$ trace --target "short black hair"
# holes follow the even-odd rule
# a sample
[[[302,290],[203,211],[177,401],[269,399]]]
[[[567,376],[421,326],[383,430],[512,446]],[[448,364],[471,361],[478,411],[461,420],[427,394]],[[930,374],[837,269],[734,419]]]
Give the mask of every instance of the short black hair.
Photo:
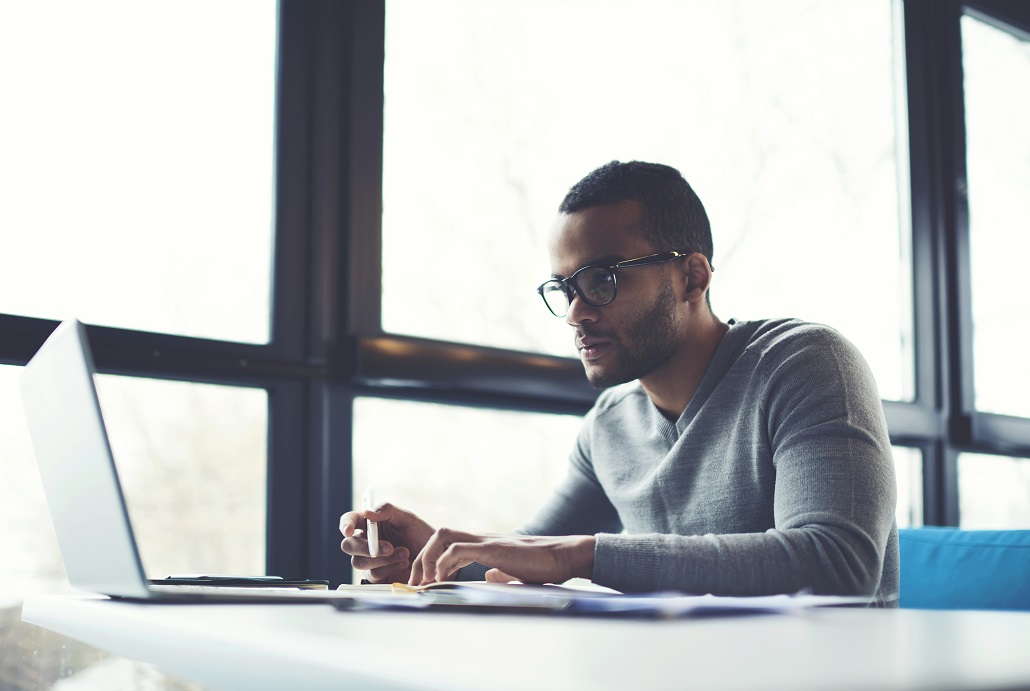
[[[570,214],[592,207],[630,201],[640,203],[644,210],[644,236],[657,252],[669,250],[687,250],[700,252],[712,263],[713,247],[710,223],[702,202],[678,170],[667,165],[637,161],[624,162],[612,161],[592,171],[570,189],[559,207],[561,213]]]

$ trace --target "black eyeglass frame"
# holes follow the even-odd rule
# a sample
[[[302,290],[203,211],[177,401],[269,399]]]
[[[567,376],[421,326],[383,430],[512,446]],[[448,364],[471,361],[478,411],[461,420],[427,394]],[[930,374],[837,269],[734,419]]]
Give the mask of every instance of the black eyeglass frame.
[[[559,318],[565,317],[576,294],[587,304],[596,307],[601,307],[609,304],[616,299],[618,285],[616,272],[621,269],[665,263],[696,253],[691,250],[671,250],[631,259],[623,260],[610,265],[603,265],[593,264],[582,267],[566,278],[553,277],[536,288],[551,314]],[[580,288],[576,281],[576,277],[585,271],[591,269],[604,269],[610,274],[612,283],[612,295],[610,299],[599,303],[590,300]],[[556,313],[547,300],[543,290],[550,284],[556,284],[560,286],[567,299],[567,305],[562,314]]]

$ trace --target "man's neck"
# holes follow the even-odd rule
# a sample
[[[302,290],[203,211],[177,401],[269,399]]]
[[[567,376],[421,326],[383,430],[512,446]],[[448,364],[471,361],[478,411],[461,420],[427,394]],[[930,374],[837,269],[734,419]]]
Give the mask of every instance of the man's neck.
[[[686,408],[701,382],[724,334],[728,331],[729,327],[712,314],[710,319],[703,322],[700,327],[691,330],[690,337],[668,363],[640,379],[640,383],[654,404],[665,417],[671,421],[677,421]]]

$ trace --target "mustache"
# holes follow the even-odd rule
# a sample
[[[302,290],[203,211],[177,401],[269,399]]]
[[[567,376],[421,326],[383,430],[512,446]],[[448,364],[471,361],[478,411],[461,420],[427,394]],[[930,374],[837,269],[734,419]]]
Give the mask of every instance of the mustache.
[[[608,331],[577,328],[574,333],[574,342],[578,343],[580,341],[585,338],[596,339],[600,339],[614,343],[619,341],[618,337],[613,333]]]

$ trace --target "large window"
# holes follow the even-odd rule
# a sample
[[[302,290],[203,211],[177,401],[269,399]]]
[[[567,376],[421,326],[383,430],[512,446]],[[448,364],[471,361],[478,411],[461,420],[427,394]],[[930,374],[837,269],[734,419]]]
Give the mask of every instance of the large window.
[[[923,480],[923,454],[917,449],[895,446],[893,449],[897,487],[896,521],[899,528],[921,527],[924,523]]]
[[[968,238],[969,331],[960,343],[971,372],[963,372],[963,408],[972,421],[972,450],[957,455],[959,524],[969,528],[1030,528],[1030,411],[1026,391],[1030,384],[1028,369],[1020,365],[1023,355],[1021,345],[1030,333],[1025,320],[1029,314],[1018,287],[1024,266],[1019,258],[1030,252],[1030,241],[1023,229],[1030,210],[1026,189],[1030,182],[1030,128],[1025,124],[1030,107],[1030,15],[1025,5],[969,6],[960,21],[965,148],[965,176],[959,183],[959,238]],[[1022,8],[1022,14],[1004,11]]]
[[[54,3],[0,3],[0,76],[5,104],[0,115],[0,223],[5,257],[0,275],[0,313],[60,319],[74,315],[86,322],[184,335],[261,343],[269,341],[272,232],[276,12],[274,0],[158,3],[111,0],[85,3],[65,0]]]
[[[975,407],[978,411],[1030,417],[1030,367],[1019,365],[1024,357],[1024,345],[1030,330],[1026,317],[1030,316],[1022,291],[1014,279],[1024,274],[1025,258],[1030,256],[1030,234],[1025,231],[1030,212],[1030,130],[1026,124],[1030,113],[1030,42],[968,15],[962,18],[962,37],[966,124],[970,254],[971,258],[973,362]]]
[[[116,329],[89,328],[100,371],[97,384],[144,568],[150,578],[173,573],[264,573],[269,559],[269,500],[280,488],[269,488],[270,386],[266,368],[246,362],[272,341],[278,7],[276,1],[192,0],[170,4],[112,0],[85,3],[59,0],[41,3],[0,3],[0,262],[0,363],[24,364],[59,319],[70,317]],[[44,689],[69,676],[68,684],[104,688],[190,688],[144,665],[117,658],[18,621],[24,595],[69,589],[23,420],[17,380],[20,367],[0,366],[0,661],[0,688]]]
[[[99,395],[145,571],[151,579],[175,573],[262,573],[265,565],[265,494],[267,459],[267,396],[265,390],[121,377],[100,376],[97,381]]]
[[[853,339],[872,364],[884,398],[912,398],[911,286],[908,269],[908,223],[900,200],[907,197],[907,151],[898,147],[899,105],[895,100],[894,26],[890,0],[831,2],[636,2],[629,13],[624,3],[552,2],[487,3],[462,0],[429,3],[393,0],[387,3],[383,181],[383,328],[391,332],[566,355],[573,353],[569,331],[547,313],[533,289],[549,275],[546,237],[565,189],[608,159],[658,161],[678,167],[697,190],[711,217],[715,244],[712,306],[723,319],[794,316],[831,324]]]
[[[17,600],[21,588],[37,583],[43,588],[60,582],[63,577],[63,568],[47,509],[26,426],[17,383],[18,367],[0,366],[0,418],[5,422],[0,428],[0,523],[5,527],[0,533],[0,552],[4,557],[0,562],[0,591],[6,604]]]
[[[204,572],[257,573],[264,569],[267,406],[265,391],[122,377],[99,376],[98,390],[128,508],[146,572],[154,579],[172,573]],[[0,450],[4,461],[0,469],[0,515],[3,519],[0,591],[33,582],[42,587],[63,581],[64,575],[23,417],[17,382],[20,367],[0,366],[0,418],[6,422],[0,429]]]
[[[446,526],[485,532],[510,532],[529,520],[566,473],[566,459],[571,451],[581,420],[579,416],[539,414],[363,397],[354,402],[354,506],[359,506],[364,489],[373,486],[377,501],[389,501],[414,511],[435,527]]]
[[[265,499],[267,404],[263,390],[119,377],[99,376],[98,391],[145,573],[153,579],[174,573],[263,573],[265,558]],[[101,685],[115,684],[114,678],[163,680],[162,676],[147,668],[108,657],[79,644],[17,622],[21,599],[26,593],[69,590],[23,418],[17,382],[21,367],[0,367],[0,506],[0,613],[0,686],[6,688],[40,688],[50,674],[74,675],[88,668]]]
[[[967,453],[959,456],[959,469],[960,526],[969,529],[1030,529],[1030,459]]]

